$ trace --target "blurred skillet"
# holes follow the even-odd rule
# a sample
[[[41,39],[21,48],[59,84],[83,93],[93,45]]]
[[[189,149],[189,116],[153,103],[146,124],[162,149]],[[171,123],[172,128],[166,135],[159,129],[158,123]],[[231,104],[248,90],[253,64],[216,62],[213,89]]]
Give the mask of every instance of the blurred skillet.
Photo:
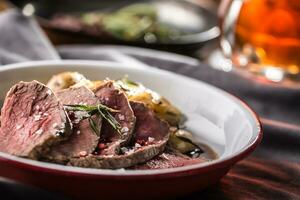
[[[219,37],[219,30],[217,26],[217,18],[215,14],[208,10],[187,1],[179,0],[150,0],[146,1],[142,0],[120,0],[100,1],[92,0],[88,1],[82,0],[78,0],[74,1],[70,0],[11,0],[12,3],[23,10],[29,3],[33,6],[38,20],[54,42],[58,44],[75,43],[101,43],[118,44],[138,46],[171,51],[189,55],[203,46],[207,42]],[[127,41],[107,36],[96,36],[80,31],[73,31],[56,26],[50,23],[50,19],[58,13],[70,14],[71,13],[82,13],[90,11],[113,11],[125,6],[136,3],[145,3],[153,5],[163,11],[158,13],[159,19],[163,19],[162,23],[166,23],[186,33],[174,39],[170,39],[166,41],[146,42],[145,40],[133,41]]]

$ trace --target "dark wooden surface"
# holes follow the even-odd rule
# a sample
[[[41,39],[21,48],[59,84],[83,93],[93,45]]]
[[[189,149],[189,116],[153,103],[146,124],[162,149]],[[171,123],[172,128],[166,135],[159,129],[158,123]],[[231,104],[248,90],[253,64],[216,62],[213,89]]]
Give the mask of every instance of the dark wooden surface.
[[[273,127],[265,126],[264,136],[261,144],[253,154],[244,160],[236,164],[222,180],[216,185],[204,191],[182,198],[182,199],[211,199],[215,200],[220,199],[230,200],[233,199],[244,200],[250,199],[267,200],[271,199],[278,200],[296,200],[300,199],[300,134],[299,130],[294,130],[291,134],[290,130],[284,130],[278,131]]]

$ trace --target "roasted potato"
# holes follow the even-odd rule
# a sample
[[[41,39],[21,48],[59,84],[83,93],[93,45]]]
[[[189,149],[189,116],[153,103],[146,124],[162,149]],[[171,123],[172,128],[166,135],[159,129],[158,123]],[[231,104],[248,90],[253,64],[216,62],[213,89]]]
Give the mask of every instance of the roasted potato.
[[[179,109],[172,105],[168,100],[161,96],[157,93],[149,89],[145,88],[142,84],[136,83],[127,79],[128,78],[123,78],[123,79],[116,81],[116,85],[125,91],[130,101],[131,100],[142,102],[146,104],[146,106],[153,110],[157,115],[157,116],[166,121],[172,126],[178,126],[181,122],[183,118],[183,116]]]
[[[198,148],[199,148],[198,145],[194,144],[196,143],[194,137],[193,139],[193,135],[189,132],[188,131],[179,129],[180,130],[175,130],[171,132],[170,137],[168,143],[169,146],[174,149],[184,154],[186,154],[193,151]]]
[[[68,88],[76,84],[85,85],[89,85],[91,84],[89,80],[87,79],[81,74],[77,72],[65,72],[54,75],[49,81],[48,80],[47,86],[53,90],[54,92],[59,91],[59,90]]]

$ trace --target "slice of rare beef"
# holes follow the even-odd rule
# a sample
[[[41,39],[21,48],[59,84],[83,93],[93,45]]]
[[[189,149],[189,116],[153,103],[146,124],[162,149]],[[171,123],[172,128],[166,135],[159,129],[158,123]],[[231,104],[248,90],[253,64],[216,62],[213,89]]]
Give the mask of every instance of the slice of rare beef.
[[[51,148],[51,153],[47,154],[47,158],[53,161],[60,163],[65,163],[71,158],[83,156],[86,156],[94,152],[98,144],[99,140],[99,134],[96,134],[91,127],[88,119],[81,120],[74,118],[74,112],[68,111],[69,116],[72,121],[73,125],[73,131],[68,140],[62,142],[56,145]],[[89,105],[94,106],[100,104],[98,99],[91,90],[84,86],[74,87],[58,91],[56,94],[60,101],[65,105]],[[102,123],[102,118],[99,116],[93,116],[93,120],[98,122],[99,126],[99,131]]]
[[[134,137],[134,141],[135,141],[141,145],[150,141],[151,141],[153,137],[155,140],[162,140],[169,137],[170,128],[167,122],[164,121],[157,117],[155,113],[147,107],[146,106],[145,104],[140,102],[130,101],[130,104],[132,108],[137,119],[136,124]]]
[[[101,103],[113,109],[118,110],[118,112],[112,114],[117,121],[118,121],[121,126],[121,133],[119,133],[106,121],[104,121],[101,131],[101,138],[99,146],[103,147],[99,153],[102,155],[115,155],[119,153],[120,147],[129,144],[132,137],[136,119],[126,96],[123,92],[115,87],[112,81],[107,81],[107,82],[94,89],[94,93],[99,99]]]
[[[2,151],[16,156],[27,157],[34,159],[38,159],[40,155],[48,151],[50,146],[51,146],[66,138],[71,131],[71,125],[62,104],[58,100],[51,90],[43,84],[36,81],[30,82],[20,82],[12,87],[7,94],[1,113],[0,151]]]
[[[146,162],[157,155],[163,152],[165,147],[166,141],[154,141],[153,144],[144,146],[142,147],[134,147],[126,149],[126,153],[122,155],[91,155],[84,157],[73,159],[72,158],[68,164],[68,165],[73,166],[83,167],[90,168],[113,169],[126,168],[137,164]]]
[[[136,164],[143,163],[151,159],[157,155],[162,153],[168,140],[170,130],[168,124],[156,117],[153,111],[148,108],[142,103],[130,102],[132,108],[136,117],[136,123],[134,133],[134,140],[132,144],[121,148],[121,153],[117,155],[91,155],[77,159],[71,159],[68,165],[84,167],[93,168],[99,168],[112,169],[125,168],[136,165]]]
[[[167,151],[150,160],[145,163],[134,166],[129,169],[133,169],[143,170],[152,169],[160,169],[173,168],[186,166],[209,161],[209,160],[203,157],[196,158],[192,158],[178,152],[172,151]]]

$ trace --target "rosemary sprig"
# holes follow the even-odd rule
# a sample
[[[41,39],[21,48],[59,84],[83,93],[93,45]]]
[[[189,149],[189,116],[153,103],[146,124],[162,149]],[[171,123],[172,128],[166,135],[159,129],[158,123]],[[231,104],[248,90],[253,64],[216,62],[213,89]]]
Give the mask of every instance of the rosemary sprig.
[[[90,126],[94,132],[97,136],[100,136],[100,127],[99,129],[100,125],[98,127],[97,124],[95,121],[96,120],[93,120],[90,116],[88,119]]]
[[[63,106],[68,110],[73,111],[85,111],[83,112],[93,113],[98,110],[98,108],[109,111],[110,112],[119,112],[119,111],[108,107],[102,104],[99,104],[95,106],[85,105],[81,104],[75,105],[67,105],[69,104]]]
[[[64,105],[65,109],[69,111],[75,111],[73,112],[79,111],[84,112],[88,115],[83,115],[84,117],[82,118],[88,118],[89,120],[90,125],[92,129],[97,135],[100,133],[99,126],[91,117],[94,115],[100,115],[118,132],[121,136],[121,126],[117,120],[110,114],[112,113],[119,112],[119,111],[108,107],[102,104],[99,104],[95,106],[85,105],[77,104],[79,105]]]
[[[121,135],[121,126],[118,122],[110,113],[111,112],[118,112],[115,110],[112,111],[107,109],[107,107],[105,108],[101,107],[100,103],[98,106],[98,111],[104,119],[106,119],[109,124]]]

